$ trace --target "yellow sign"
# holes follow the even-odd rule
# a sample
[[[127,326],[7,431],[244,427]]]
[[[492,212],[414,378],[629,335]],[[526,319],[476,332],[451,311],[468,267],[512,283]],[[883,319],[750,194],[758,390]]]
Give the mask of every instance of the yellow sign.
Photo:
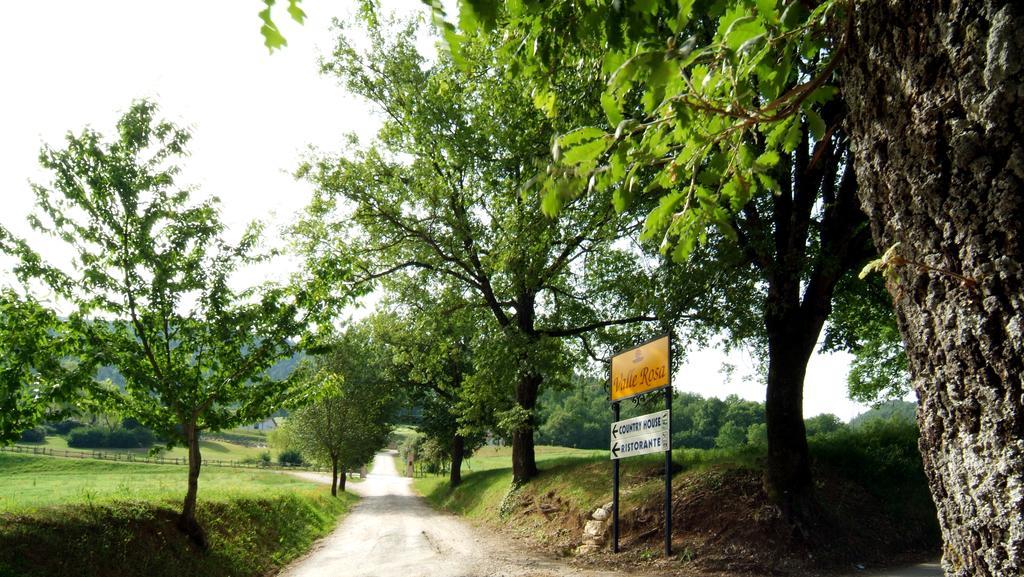
[[[618,401],[670,385],[670,341],[667,335],[614,356],[611,363],[611,401]]]

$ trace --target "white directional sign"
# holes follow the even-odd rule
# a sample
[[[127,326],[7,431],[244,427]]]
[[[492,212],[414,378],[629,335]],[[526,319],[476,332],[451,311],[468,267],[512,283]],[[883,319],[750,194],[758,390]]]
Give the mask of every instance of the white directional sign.
[[[666,410],[612,423],[611,428],[611,456],[613,460],[650,453],[667,451],[670,447],[669,434],[669,411]]]

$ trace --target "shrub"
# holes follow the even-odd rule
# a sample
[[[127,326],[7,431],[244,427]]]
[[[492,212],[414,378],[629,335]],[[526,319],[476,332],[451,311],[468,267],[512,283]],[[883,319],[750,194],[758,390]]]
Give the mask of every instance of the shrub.
[[[146,448],[152,446],[154,439],[153,433],[149,430],[142,427],[130,430],[120,428],[109,431],[103,428],[89,427],[81,427],[72,430],[68,435],[68,446],[78,448]]]
[[[890,485],[908,482],[924,484],[923,466],[918,448],[918,430],[915,423],[887,419],[873,421],[855,429],[841,429],[817,436],[810,441],[811,449],[816,460],[837,469],[869,486],[883,488]]]
[[[281,465],[292,466],[302,465],[304,462],[300,452],[292,449],[288,449],[281,452],[278,457],[278,461]]]
[[[71,430],[68,434],[68,446],[76,448],[105,448],[107,439],[106,431],[93,427],[81,427]]]
[[[67,420],[47,425],[52,432],[52,434],[59,435],[67,435],[71,430],[85,426],[82,422],[72,419]]]
[[[43,428],[35,428],[23,431],[20,438],[20,442],[37,443],[45,442],[46,432]]]

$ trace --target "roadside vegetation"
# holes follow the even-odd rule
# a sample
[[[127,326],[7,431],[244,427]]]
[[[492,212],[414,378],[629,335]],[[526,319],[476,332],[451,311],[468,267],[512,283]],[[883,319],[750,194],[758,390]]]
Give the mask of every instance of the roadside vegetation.
[[[131,574],[167,577],[202,576],[233,576],[244,577],[266,575],[306,551],[313,541],[329,532],[353,503],[356,497],[332,498],[326,488],[287,475],[265,472],[210,469],[204,473],[204,497],[197,508],[197,518],[207,531],[209,549],[203,553],[176,527],[178,506],[187,471],[180,467],[60,459],[0,453],[0,475],[5,479],[0,488],[0,576],[105,576]]]
[[[782,512],[772,505],[759,478],[767,454],[764,444],[746,444],[724,448],[682,448],[673,450],[673,559],[661,560],[663,456],[655,454],[621,461],[621,513],[623,554],[613,560],[606,551],[579,558],[579,563],[654,564],[663,569],[681,568],[698,571],[797,572],[826,569],[851,570],[856,566],[878,566],[933,558],[941,542],[935,512],[918,452],[916,424],[884,409],[863,414],[857,424],[814,435],[808,440],[817,484],[820,523],[805,537],[784,530]],[[424,475],[413,480],[415,489],[437,507],[524,537],[558,555],[569,555],[583,542],[583,526],[593,511],[611,501],[611,466],[606,449],[594,451],[542,446],[537,448],[541,475],[529,484],[513,485],[510,454],[506,448],[483,447],[463,469],[463,482],[454,490],[446,484],[444,475]]]

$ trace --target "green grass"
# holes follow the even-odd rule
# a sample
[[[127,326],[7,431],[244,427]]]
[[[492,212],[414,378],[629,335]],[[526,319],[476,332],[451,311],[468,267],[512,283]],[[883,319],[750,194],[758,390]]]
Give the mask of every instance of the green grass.
[[[138,499],[150,501],[183,499],[187,480],[187,469],[181,466],[126,463],[83,459],[72,459],[0,453],[0,512],[76,503],[94,504],[127,499]],[[241,497],[284,493],[309,489],[311,484],[289,475],[257,470],[239,470],[214,467],[203,467],[199,483],[199,499],[221,502]]]
[[[257,459],[263,453],[269,451],[276,463],[276,451],[266,448],[249,447],[221,440],[202,440],[199,445],[203,458],[208,460],[241,461],[248,459]],[[122,448],[112,449],[102,448],[96,449],[69,447],[65,438],[57,436],[47,436],[45,443],[18,443],[22,445],[75,452],[99,452],[107,454],[131,454],[137,456],[149,456],[149,449],[128,449]],[[187,459],[188,453],[187,448],[178,446],[168,451],[159,451],[158,456],[167,459]]]
[[[357,498],[348,493],[332,498],[326,485],[311,483],[285,474],[257,471],[205,468],[200,478],[198,520],[207,532],[211,549],[200,553],[174,526],[186,487],[186,469],[174,466],[71,459],[0,453],[0,558],[0,577],[70,576],[75,575],[103,577],[130,574],[158,577],[213,576],[257,577],[271,573],[306,551],[314,540],[330,531]]]
[[[131,500],[92,505],[75,505],[38,510],[28,514],[0,514],[0,577],[111,577],[123,575],[144,575],[151,577],[255,577],[271,574],[307,551],[313,542],[330,531],[356,499],[347,493],[334,498],[323,490],[238,498],[222,502],[200,501],[196,516],[208,535],[209,549],[201,553],[176,527],[177,507],[171,504]]]
[[[415,479],[412,486],[436,507],[473,518],[496,519],[499,513],[500,503],[511,487],[511,447],[483,447],[463,468],[463,483],[455,492],[449,489],[447,476],[432,475]],[[607,450],[587,450],[549,446],[537,446],[536,457],[541,474],[528,485],[530,495],[541,495],[553,492],[582,512],[591,510],[612,500],[612,463]],[[622,507],[627,507],[645,502],[663,490],[664,455],[660,453],[620,460],[620,474]],[[673,475],[686,471],[698,471],[714,467],[757,468],[765,450],[756,446],[736,449],[677,449],[672,451]]]

